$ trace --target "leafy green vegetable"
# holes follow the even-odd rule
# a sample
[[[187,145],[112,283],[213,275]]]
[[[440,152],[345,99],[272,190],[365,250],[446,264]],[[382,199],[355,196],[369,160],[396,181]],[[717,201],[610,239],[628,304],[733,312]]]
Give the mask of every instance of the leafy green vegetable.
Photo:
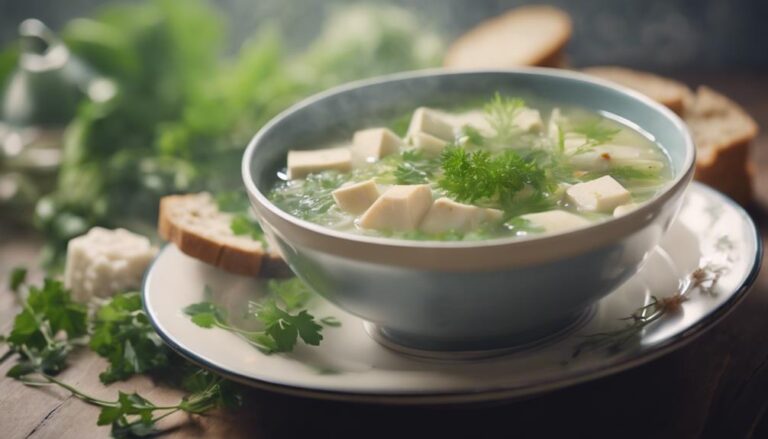
[[[118,398],[114,401],[105,400],[89,395],[66,383],[44,373],[26,374],[17,378],[27,385],[37,387],[55,385],[68,391],[74,396],[87,403],[101,408],[96,425],[111,425],[111,435],[116,438],[124,438],[154,436],[161,433],[157,428],[157,422],[174,413],[181,411],[188,413],[202,413],[217,407],[237,407],[242,403],[242,397],[238,388],[225,380],[206,371],[200,370],[187,378],[196,389],[176,404],[168,406],[158,406],[137,393],[118,392]]]
[[[482,135],[478,129],[470,125],[466,125],[461,128],[462,135],[467,137],[467,142],[472,145],[479,146],[483,146],[486,141],[485,137]]]
[[[527,161],[514,151],[508,150],[494,156],[484,150],[469,152],[462,147],[450,146],[444,150],[441,158],[443,170],[443,175],[439,181],[439,186],[460,201],[472,202],[493,199],[504,205],[508,205],[514,201],[515,194],[528,187],[538,190],[543,190],[546,182],[546,174],[532,161]]]
[[[72,351],[78,339],[85,336],[87,332],[87,311],[84,305],[73,302],[62,283],[51,279],[46,279],[42,287],[31,286],[26,297],[20,296],[22,303],[22,311],[15,317],[12,329],[6,340],[11,350],[20,355],[21,361],[9,370],[8,377],[18,377],[34,371],[56,374],[65,368],[67,355]]]
[[[107,359],[109,363],[108,369],[100,374],[101,381],[106,384],[116,381],[125,379],[133,375],[159,370],[169,365],[171,353],[154,330],[142,308],[141,297],[137,292],[118,294],[101,306],[95,314],[90,342],[90,348],[101,356]]]
[[[621,131],[619,128],[612,128],[604,126],[604,122],[603,119],[592,119],[573,128],[573,131],[584,136],[586,140],[585,144],[578,148],[575,153],[581,153],[590,150],[592,147],[606,143],[613,139],[613,137]]]
[[[496,133],[496,137],[502,142],[508,142],[520,131],[514,121],[526,104],[522,99],[506,97],[497,92],[494,96],[484,107],[487,120]]]
[[[20,287],[25,283],[27,275],[27,269],[24,267],[15,267],[11,272],[9,279],[9,289],[14,292],[18,292]]]
[[[312,297],[312,291],[297,278],[283,280],[270,280],[267,285],[271,296],[259,301],[249,301],[248,318],[257,322],[262,329],[256,330],[247,330],[236,327],[230,323],[225,310],[209,300],[187,306],[184,311],[196,325],[205,328],[217,327],[237,334],[256,347],[266,353],[291,352],[299,338],[309,345],[318,345],[322,339],[322,327],[306,309],[302,309]],[[328,326],[337,326],[334,319],[330,318]]]
[[[401,153],[402,162],[397,167],[394,172],[394,176],[397,184],[407,185],[410,184],[422,184],[427,183],[430,178],[435,174],[439,165],[439,161],[426,158],[420,151],[414,150],[408,150]]]

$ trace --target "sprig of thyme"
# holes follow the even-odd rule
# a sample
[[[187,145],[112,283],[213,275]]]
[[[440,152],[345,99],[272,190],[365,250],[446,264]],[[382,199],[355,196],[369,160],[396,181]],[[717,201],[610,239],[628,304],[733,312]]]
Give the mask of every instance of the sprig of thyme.
[[[614,354],[619,352],[630,342],[637,339],[646,327],[668,315],[679,313],[682,308],[683,303],[690,299],[691,293],[696,290],[703,294],[711,296],[716,294],[715,289],[720,278],[728,269],[723,266],[707,263],[694,270],[688,277],[682,288],[673,295],[666,297],[660,297],[652,296],[649,303],[638,308],[629,316],[621,319],[629,323],[620,329],[590,334],[585,336],[583,341],[577,345],[570,358],[575,358],[585,352],[605,351],[609,354]]]

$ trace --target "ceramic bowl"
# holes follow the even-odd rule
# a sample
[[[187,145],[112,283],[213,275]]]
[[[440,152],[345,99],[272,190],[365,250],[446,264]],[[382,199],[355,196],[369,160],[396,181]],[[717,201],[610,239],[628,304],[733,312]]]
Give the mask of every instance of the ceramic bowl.
[[[278,115],[256,134],[243,156],[242,173],[250,201],[266,233],[278,246],[292,270],[314,290],[338,306],[373,324],[391,342],[416,349],[466,351],[493,349],[532,341],[567,327],[599,300],[636,273],[651,250],[656,246],[678,212],[685,189],[692,178],[695,150],[685,125],[674,113],[638,93],[579,73],[560,70],[532,68],[518,70],[461,72],[434,70],[397,74],[348,84],[308,98]],[[278,208],[266,198],[290,149],[306,148],[335,137],[349,137],[358,128],[376,125],[421,106],[440,106],[491,95],[498,92],[610,113],[646,133],[663,147],[671,160],[674,177],[660,194],[630,214],[566,233],[524,238],[505,238],[468,242],[415,241],[356,235],[337,231],[299,219]]]

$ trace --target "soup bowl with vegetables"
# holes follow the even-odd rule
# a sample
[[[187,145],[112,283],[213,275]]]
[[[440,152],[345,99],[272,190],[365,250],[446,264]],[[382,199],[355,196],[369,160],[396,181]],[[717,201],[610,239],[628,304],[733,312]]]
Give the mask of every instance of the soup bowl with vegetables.
[[[476,351],[527,343],[566,328],[637,271],[673,221],[693,172],[694,148],[684,124],[671,112],[637,93],[576,73],[543,68],[508,71],[445,72],[440,70],[392,75],[342,86],[300,102],[271,121],[255,136],[244,155],[242,171],[250,200],[270,240],[277,245],[293,271],[312,288],[333,303],[375,325],[376,333],[394,344],[423,350]]]

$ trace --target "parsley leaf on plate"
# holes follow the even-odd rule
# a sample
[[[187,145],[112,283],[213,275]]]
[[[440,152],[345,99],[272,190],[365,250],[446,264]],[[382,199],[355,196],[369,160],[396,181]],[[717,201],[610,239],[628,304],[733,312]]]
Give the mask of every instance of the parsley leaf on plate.
[[[14,292],[18,292],[20,287],[25,283],[27,275],[27,269],[23,267],[15,267],[11,272],[9,280],[9,289]]]

